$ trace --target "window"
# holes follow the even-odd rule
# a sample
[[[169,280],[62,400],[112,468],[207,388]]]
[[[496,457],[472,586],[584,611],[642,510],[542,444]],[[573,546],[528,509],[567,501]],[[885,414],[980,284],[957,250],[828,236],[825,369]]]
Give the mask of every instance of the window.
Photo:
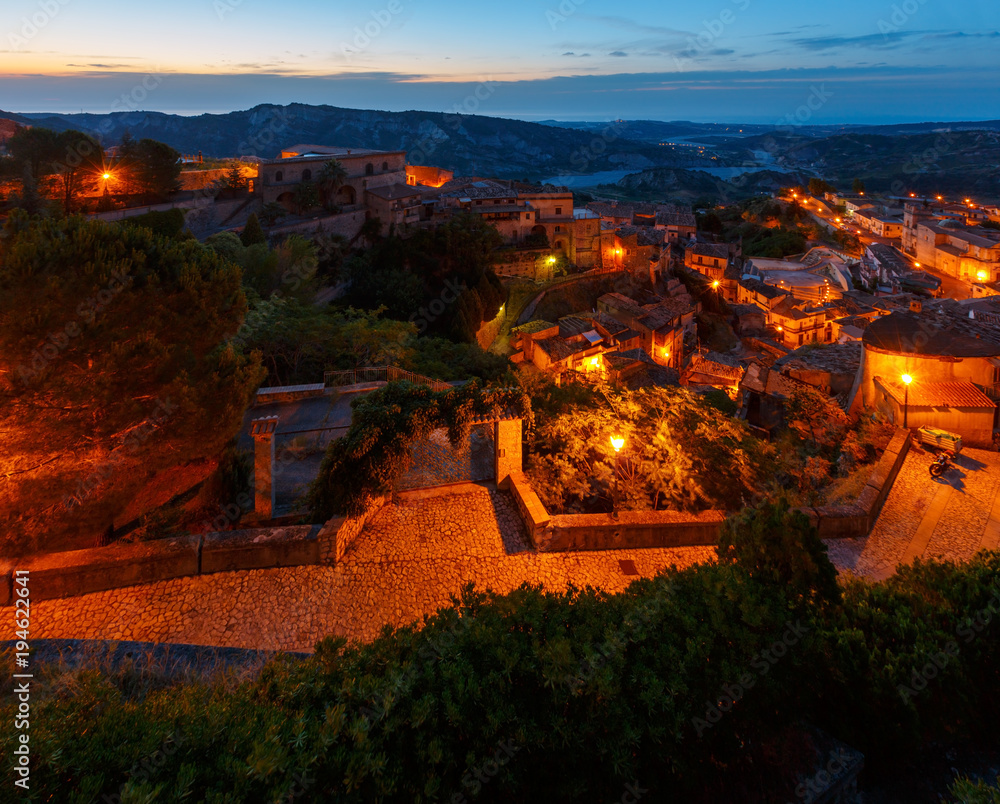
[[[555,210],[555,215],[560,216],[562,215],[562,207],[556,207]]]
[[[384,161],[382,167],[383,172],[387,172],[389,169],[389,165],[388,161]]]
[[[798,337],[798,345],[802,345],[804,341],[804,335],[800,333]]]
[[[371,163],[367,163],[365,170],[365,175],[370,176],[374,174],[374,165]]]
[[[561,233],[561,226],[558,226],[558,224],[555,228],[555,232],[559,233],[560,231]]]
[[[312,173],[311,169],[304,169],[302,175],[302,181],[310,181],[312,178]]]
[[[278,170],[275,174],[275,181],[278,182],[282,182],[283,180],[283,171]]]

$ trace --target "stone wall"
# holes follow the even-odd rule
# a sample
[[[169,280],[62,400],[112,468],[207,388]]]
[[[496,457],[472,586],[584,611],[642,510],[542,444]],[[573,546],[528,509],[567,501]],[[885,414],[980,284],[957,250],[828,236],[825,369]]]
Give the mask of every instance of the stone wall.
[[[266,405],[278,403],[288,403],[310,398],[323,397],[326,389],[323,383],[295,386],[286,386],[262,388],[258,390],[255,399],[255,406]]]
[[[48,554],[24,559],[17,563],[16,570],[28,570],[28,585],[32,601],[71,597],[123,587],[142,585],[175,578],[238,570],[317,564],[319,560],[319,525],[300,526],[214,533],[132,544],[117,544],[106,547]],[[10,562],[0,565],[0,606],[11,605],[12,572],[15,568]]]
[[[391,496],[381,496],[373,499],[366,511],[358,517],[336,517],[327,522],[319,533],[318,563],[333,566],[342,561],[344,555],[363,529],[369,518],[389,502]]]
[[[506,305],[491,322],[484,322],[476,333],[476,340],[481,349],[488,350],[502,329],[506,314]]]
[[[510,490],[535,548],[541,552],[698,546],[717,544],[725,513],[721,511],[708,511],[695,515],[669,511],[643,512],[620,512],[616,520],[609,514],[585,515],[549,515],[523,472],[511,472],[505,487]],[[810,520],[822,539],[861,538],[869,534],[901,468],[911,443],[911,433],[906,430],[898,430],[875,467],[858,500],[850,505],[800,509]]]
[[[268,230],[269,237],[282,236],[293,234],[305,234],[340,235],[350,241],[357,237],[366,219],[366,214],[364,208],[330,216],[321,217],[299,223],[276,227]]]

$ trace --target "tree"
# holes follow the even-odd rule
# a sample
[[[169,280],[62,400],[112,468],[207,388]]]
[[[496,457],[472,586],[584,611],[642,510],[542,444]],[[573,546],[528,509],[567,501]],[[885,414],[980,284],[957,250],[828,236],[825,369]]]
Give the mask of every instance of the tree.
[[[65,214],[70,214],[74,209],[77,196],[81,193],[93,190],[102,174],[104,162],[103,151],[99,143],[87,134],[77,131],[64,131],[56,137],[57,154],[51,163],[51,171],[57,178]]]
[[[335,199],[338,192],[345,182],[348,176],[346,168],[337,159],[331,159],[324,164],[318,175],[318,185],[323,207],[329,211],[335,206]]]
[[[783,589],[800,602],[814,601],[839,602],[841,594],[837,579],[837,570],[829,560],[826,547],[805,515],[791,509],[786,502],[765,502],[754,508],[745,509],[725,522],[720,535],[718,553],[719,562],[738,564],[756,581]]]
[[[823,196],[826,192],[833,192],[834,188],[824,180],[820,178],[810,178],[808,187],[810,195],[817,197]]]
[[[152,199],[163,198],[177,191],[180,186],[179,178],[181,170],[180,153],[166,144],[150,139],[135,140],[130,138],[120,146],[120,169],[125,175],[125,180],[133,185],[138,192]]]
[[[267,244],[267,239],[256,213],[251,213],[241,234],[240,238],[244,246],[250,246],[256,244]]]
[[[8,142],[7,147],[13,159],[20,165],[28,165],[32,176],[37,179],[48,173],[51,162],[56,158],[58,151],[57,135],[55,131],[42,127],[18,128]]]
[[[260,220],[264,226],[273,227],[280,218],[287,216],[288,212],[282,205],[274,202],[269,202],[264,205],[260,216]]]
[[[545,506],[555,513],[578,513],[609,509],[611,489],[618,467],[622,508],[630,510],[656,510],[667,508],[694,511],[710,508],[734,509],[758,496],[773,466],[774,449],[754,439],[745,424],[727,416],[688,389],[651,388],[636,392],[605,392],[605,404],[596,407],[582,403],[540,422],[534,434],[528,473]],[[618,461],[608,439],[617,430],[626,438],[626,449]]]
[[[865,185],[864,181],[859,178],[855,178],[853,182],[852,187],[854,193],[864,194],[865,190]]]
[[[0,532],[5,556],[60,545],[87,546],[130,506],[141,512],[141,491],[158,471],[212,457],[239,431],[244,411],[262,376],[257,357],[239,354],[230,343],[247,312],[238,268],[194,241],[170,241],[144,228],[78,219],[35,221],[16,213],[9,218],[0,245],[0,347],[5,369],[0,401],[5,422],[3,469],[9,478],[0,488]]]
[[[235,194],[239,193],[247,188],[248,184],[248,179],[244,177],[241,164],[237,161],[233,161],[229,166],[223,179],[223,188]]]

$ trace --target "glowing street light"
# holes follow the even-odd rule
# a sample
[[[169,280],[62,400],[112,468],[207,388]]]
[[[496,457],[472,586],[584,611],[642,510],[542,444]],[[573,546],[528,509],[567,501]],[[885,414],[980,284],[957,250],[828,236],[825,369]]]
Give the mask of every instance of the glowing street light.
[[[979,281],[985,281],[987,280],[989,275],[986,271],[980,271],[977,273],[977,277]]]
[[[615,472],[614,487],[612,501],[612,519],[618,519],[617,505],[618,491],[619,458],[620,452],[624,446],[625,440],[619,433],[611,436],[610,440],[615,452]]]
[[[712,288],[714,289],[718,289],[720,285],[720,281],[716,280],[712,282]]]
[[[908,429],[908,396],[910,384],[913,382],[912,376],[908,374],[903,374],[901,378],[905,386],[904,399],[904,429]]]

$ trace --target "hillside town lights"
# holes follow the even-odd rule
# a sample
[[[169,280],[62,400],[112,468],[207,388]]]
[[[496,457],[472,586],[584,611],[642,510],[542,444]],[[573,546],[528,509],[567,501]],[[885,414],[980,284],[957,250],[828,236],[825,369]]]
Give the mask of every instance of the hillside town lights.
[[[618,519],[617,503],[618,493],[619,456],[625,442],[623,437],[619,435],[612,435],[610,440],[615,452],[614,487],[612,499],[612,519]]]
[[[905,386],[904,397],[904,429],[908,429],[908,394],[910,385],[913,380],[912,376],[908,374],[902,374],[902,380]]]

